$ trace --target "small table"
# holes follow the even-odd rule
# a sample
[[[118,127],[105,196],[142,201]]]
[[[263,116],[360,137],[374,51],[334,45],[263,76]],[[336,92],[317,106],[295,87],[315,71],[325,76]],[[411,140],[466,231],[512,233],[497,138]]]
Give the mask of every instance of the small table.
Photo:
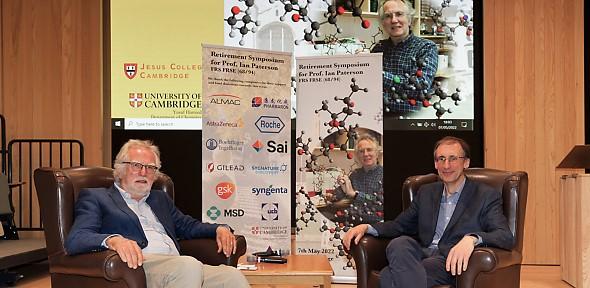
[[[334,274],[332,268],[326,256],[324,255],[286,255],[287,263],[283,264],[265,263],[256,263],[257,269],[256,271],[241,270],[251,285],[260,284],[267,284],[276,285],[280,284],[297,285],[318,285],[325,288],[331,287],[331,276]],[[242,256],[241,260],[245,263],[246,257]]]

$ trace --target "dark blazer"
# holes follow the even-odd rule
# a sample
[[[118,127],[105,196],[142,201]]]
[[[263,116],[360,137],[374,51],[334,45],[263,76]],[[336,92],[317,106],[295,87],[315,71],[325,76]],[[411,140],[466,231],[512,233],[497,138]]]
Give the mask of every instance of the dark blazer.
[[[446,257],[452,247],[458,243],[466,234],[474,233],[480,236],[483,241],[482,246],[489,246],[507,249],[511,249],[514,245],[514,238],[509,228],[507,220],[503,214],[501,193],[499,193],[489,186],[467,179],[453,214],[438,244],[440,252]],[[408,209],[404,210],[395,220],[372,224],[378,232],[380,237],[394,238],[403,235],[411,236],[417,239],[423,247],[428,247],[433,240],[443,191],[443,182],[437,182],[421,186]]]
[[[75,206],[75,219],[71,230],[65,242],[65,249],[69,255],[105,250],[101,245],[102,241],[108,236],[114,234],[119,234],[126,238],[136,241],[142,249],[146,247],[148,242],[137,216],[127,205],[117,188],[112,185],[109,189],[103,188],[93,188],[81,190]],[[160,190],[151,190],[146,202],[179,249],[178,239],[209,238],[215,238],[218,224],[203,223],[181,212],[166,193]]]

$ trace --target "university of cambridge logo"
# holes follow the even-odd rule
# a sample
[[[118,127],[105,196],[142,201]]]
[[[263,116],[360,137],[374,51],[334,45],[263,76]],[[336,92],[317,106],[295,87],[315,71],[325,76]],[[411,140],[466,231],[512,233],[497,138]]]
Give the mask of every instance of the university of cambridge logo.
[[[143,97],[142,93],[129,93],[129,103],[131,107],[136,108],[141,107],[142,105]]]
[[[136,76],[137,70],[137,63],[125,63],[124,66],[124,70],[125,74],[128,79],[132,79]]]

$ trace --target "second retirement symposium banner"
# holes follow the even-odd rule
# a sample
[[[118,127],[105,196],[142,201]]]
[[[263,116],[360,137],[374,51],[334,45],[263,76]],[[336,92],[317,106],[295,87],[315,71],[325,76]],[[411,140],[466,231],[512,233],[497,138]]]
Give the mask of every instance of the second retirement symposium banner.
[[[249,253],[263,251],[270,247],[274,250],[290,250],[291,239],[290,172],[290,114],[291,54],[242,48],[203,45],[203,142],[202,153],[203,161],[202,208],[204,221],[229,224],[237,234],[244,235],[247,240]]]
[[[382,55],[378,53],[341,56],[303,57],[297,58],[297,150],[297,170],[296,178],[297,200],[296,213],[297,217],[296,254],[327,254],[334,271],[334,282],[353,282],[356,276],[355,268],[352,257],[343,250],[342,239],[347,229],[359,223],[382,221],[383,215],[382,157],[380,151],[374,151],[378,166],[370,173],[360,173],[363,169],[362,164],[354,150],[358,138],[369,136],[378,141],[378,146],[382,147]],[[349,177],[354,189],[362,192],[353,200],[342,195],[339,180],[344,176]]]

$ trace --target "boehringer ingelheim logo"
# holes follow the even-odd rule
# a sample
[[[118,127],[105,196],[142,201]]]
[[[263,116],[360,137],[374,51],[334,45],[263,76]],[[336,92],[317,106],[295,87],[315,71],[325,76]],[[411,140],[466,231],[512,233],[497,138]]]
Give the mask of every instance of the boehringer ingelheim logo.
[[[261,133],[280,133],[285,126],[284,122],[278,117],[276,116],[260,116],[256,122],[255,123],[256,126]]]
[[[217,140],[213,139],[214,138],[209,138],[206,142],[206,147],[210,150],[214,150],[216,149],[218,145]]]

